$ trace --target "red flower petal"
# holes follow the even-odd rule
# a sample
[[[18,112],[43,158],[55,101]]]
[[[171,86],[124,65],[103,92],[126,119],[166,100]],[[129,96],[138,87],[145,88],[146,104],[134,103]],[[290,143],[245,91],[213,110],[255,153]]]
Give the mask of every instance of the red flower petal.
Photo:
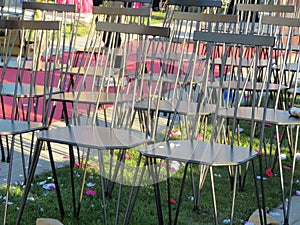
[[[125,157],[126,159],[130,159],[131,157],[132,156],[128,153],[125,153]]]
[[[255,150],[258,154],[260,151],[259,149],[255,149]],[[261,152],[261,156],[265,156],[265,154]]]
[[[176,204],[176,202],[174,198],[170,197],[170,199],[168,201],[172,204]]]
[[[267,168],[265,172],[268,177],[273,177],[273,173],[271,169],[272,168]]]

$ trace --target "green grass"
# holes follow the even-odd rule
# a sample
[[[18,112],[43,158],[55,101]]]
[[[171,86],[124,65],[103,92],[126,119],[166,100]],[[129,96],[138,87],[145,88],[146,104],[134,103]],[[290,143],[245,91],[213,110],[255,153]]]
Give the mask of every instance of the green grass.
[[[155,25],[154,26],[162,23],[165,13],[163,12],[152,12],[151,23],[151,25]],[[78,31],[77,35],[79,36],[83,36],[87,35],[90,27],[89,25],[87,26],[80,23],[79,22]]]
[[[86,183],[93,182],[97,184],[93,187],[85,187],[81,207],[79,219],[73,218],[73,210],[71,194],[70,177],[70,171],[69,166],[57,169],[63,201],[65,207],[66,217],[62,222],[66,225],[71,224],[89,225],[96,224],[103,224],[103,218],[99,170],[95,163],[98,163],[95,156],[89,162],[87,173]],[[46,181],[49,183],[53,182],[51,171],[43,174],[36,176],[33,183],[22,219],[22,224],[34,224],[36,219],[40,217],[46,217],[55,218],[60,220],[60,216],[55,191],[44,190],[37,182]],[[211,195],[210,178],[209,173],[201,193],[200,206],[200,211],[197,213],[193,211],[193,201],[188,198],[193,195],[190,176],[187,177],[186,183],[183,194],[178,224],[213,224],[214,219]],[[130,224],[141,224],[154,225],[158,223],[157,220],[156,207],[154,197],[154,190],[152,185],[141,186]],[[230,214],[231,194],[231,189],[227,167],[215,167],[213,171],[217,198],[219,221],[221,224],[224,219],[228,219]],[[256,200],[254,181],[251,164],[247,176],[245,190],[237,193],[235,211],[235,224],[243,224],[257,207]],[[131,187],[127,184],[132,180],[137,158],[140,155],[136,149],[129,150],[131,158],[126,160],[126,165],[129,165],[124,173],[126,185],[122,186],[122,194],[120,210],[120,222],[122,221]],[[275,175],[271,178],[267,177],[264,183],[266,198],[266,206],[271,209],[280,205],[281,196],[278,167],[274,171]],[[23,190],[20,185],[12,185],[10,200],[15,203],[9,207],[8,224],[13,224],[18,211],[17,208],[22,196]],[[114,224],[116,205],[119,187],[117,182],[112,193],[112,197],[107,199],[107,204],[109,224]],[[183,165],[178,172],[172,174],[171,181],[171,196],[177,201],[183,173]],[[161,193],[162,206],[165,220],[168,221],[167,188],[166,180],[159,182]],[[84,169],[77,166],[75,176],[76,197],[79,197],[80,190]],[[242,145],[247,146],[249,141],[249,126],[246,122],[240,125],[245,129],[242,135]],[[199,179],[199,173],[198,166],[193,166],[193,171],[196,187]],[[286,185],[288,185],[290,174],[290,170],[284,170],[284,174]],[[94,196],[89,196],[84,193],[89,189],[96,190],[97,194]],[[266,167],[267,157],[263,155],[262,160],[264,168]],[[0,195],[4,197],[5,191],[5,187],[3,186],[0,191]],[[270,128],[267,128],[266,135],[266,142],[270,134]],[[177,204],[172,206],[172,213],[174,217]],[[254,160],[255,169],[258,169],[258,158]],[[300,183],[296,182],[294,188],[300,190]],[[287,160],[282,163],[290,167],[291,162]],[[166,168],[162,166],[161,174],[166,174]],[[144,177],[150,179],[148,172],[146,172]],[[300,175],[297,169],[295,178]],[[286,142],[282,142],[283,147],[286,146]],[[283,148],[283,152],[287,152],[287,148]],[[0,208],[0,214],[2,214],[3,207]]]
[[[154,25],[161,24],[165,15],[165,13],[163,12],[157,11],[159,12],[152,12],[151,21],[151,25]]]

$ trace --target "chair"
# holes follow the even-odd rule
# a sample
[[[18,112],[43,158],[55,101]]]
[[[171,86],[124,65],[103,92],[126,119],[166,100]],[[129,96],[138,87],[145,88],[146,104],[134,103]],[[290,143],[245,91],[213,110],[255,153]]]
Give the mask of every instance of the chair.
[[[82,49],[77,49],[77,51],[75,59],[74,66],[78,66],[78,62],[80,57],[83,53],[87,54],[89,52],[90,48],[93,43],[95,35],[95,24],[97,21],[101,21],[121,23],[134,23],[150,25],[150,20],[151,10],[148,8],[132,8],[132,9],[121,7],[118,3],[118,5],[113,5],[117,3],[115,1],[111,1],[112,5],[110,5],[110,1],[106,5],[98,6],[94,6],[92,12],[93,16],[86,44]],[[146,3],[149,0],[145,0]],[[80,58],[84,59],[83,56]]]
[[[202,69],[205,59],[205,46],[199,47],[199,52],[195,52],[194,43],[192,36],[194,31],[206,30],[218,32],[230,32],[234,27],[237,21],[237,17],[229,15],[200,13],[180,12],[175,11],[173,15],[173,21],[170,27],[172,31],[170,40],[157,40],[154,46],[148,54],[151,63],[154,60],[159,61],[163,73],[155,73],[151,70],[144,78],[144,82],[148,82],[147,90],[143,91],[151,97],[136,103],[135,108],[139,113],[146,110],[151,110],[151,114],[156,116],[152,119],[157,122],[160,114],[167,114],[168,118],[166,129],[166,139],[169,131],[168,127],[171,117],[175,112],[176,105],[179,104],[179,111],[176,112],[179,117],[183,117],[183,122],[182,127],[187,128],[186,132],[188,140],[190,132],[188,124],[184,124],[186,120],[185,117],[195,116],[197,96],[202,92],[200,87],[203,79]],[[204,117],[214,112],[214,106],[208,106],[200,111]],[[185,86],[183,86],[185,74],[194,74],[189,76]],[[152,131],[148,131],[155,137],[157,127],[155,124]],[[197,55],[196,66],[191,63],[195,53]],[[150,108],[148,104],[148,99],[151,99]],[[148,119],[141,120],[147,122]],[[181,94],[183,88],[185,91]],[[150,126],[150,124],[145,126]]]
[[[90,151],[97,150],[99,161],[101,178],[103,214],[104,214],[104,224],[108,223],[106,211],[106,192],[109,197],[109,191],[116,182],[116,175],[119,170],[120,177],[119,193],[121,193],[124,161],[124,155],[127,150],[151,141],[145,133],[135,131],[129,128],[123,129],[114,117],[117,117],[117,109],[121,107],[126,111],[129,111],[128,120],[132,116],[131,109],[135,100],[140,77],[144,75],[138,69],[140,64],[144,63],[145,55],[145,47],[149,40],[149,36],[163,36],[168,37],[170,32],[168,28],[155,27],[133,24],[126,24],[103,22],[97,22],[96,27],[97,35],[96,40],[102,40],[103,36],[105,32],[111,32],[109,47],[97,55],[97,60],[96,65],[100,67],[103,66],[103,72],[102,77],[99,81],[99,86],[92,92],[95,96],[95,106],[90,108],[89,114],[86,115],[87,125],[79,125],[76,120],[80,115],[80,95],[84,93],[85,84],[94,83],[98,75],[96,74],[92,78],[86,71],[83,76],[83,81],[80,86],[75,101],[72,115],[73,125],[59,128],[39,133],[35,147],[34,159],[31,165],[29,176],[17,219],[17,224],[19,224],[26,202],[30,187],[39,158],[41,150],[42,143],[47,143],[47,150],[49,154],[53,175],[57,189],[56,188],[61,217],[65,216],[57,179],[54,162],[52,156],[51,143],[59,143],[69,146],[72,189],[72,193],[74,210],[74,215],[78,217],[82,198],[82,193],[85,182],[84,178],[82,182],[82,188],[77,207],[76,208],[73,174],[74,159],[73,146],[78,147],[86,151],[85,159],[88,163]],[[128,66],[127,56],[133,57],[133,62],[136,63],[134,86],[128,94],[131,98],[127,105],[122,103],[122,90],[118,87],[114,98],[115,100],[111,127],[100,126],[97,116],[101,98],[106,96],[105,87],[105,80],[110,77],[110,72],[116,69],[111,65],[116,46],[114,45],[116,33],[121,33],[122,37],[122,49],[124,57],[122,57],[122,65],[119,70],[119,83],[126,74],[126,66]],[[116,171],[111,178],[105,167],[104,154],[108,153],[110,155],[111,151],[120,150],[120,156],[114,167],[109,167]],[[119,220],[120,195],[118,195],[115,222]],[[93,45],[93,50],[98,48],[102,43],[95,42],[99,44]],[[107,188],[105,184],[105,177],[109,182]],[[131,48],[133,43],[136,48]],[[134,55],[130,54],[133,52],[137,53]],[[108,162],[109,166],[112,163]]]
[[[289,17],[293,17],[295,14],[295,6],[291,5],[267,4],[259,4],[241,3],[237,3],[236,6],[236,10],[238,15],[240,19],[240,23],[238,28],[238,32],[243,33],[249,33],[253,34],[256,33],[260,33],[261,29],[260,27],[261,25],[261,20],[263,16],[274,16]],[[264,31],[268,32],[267,30]]]
[[[214,14],[219,13],[220,10],[222,5],[222,2],[217,0],[211,1],[207,1],[205,0],[201,1],[187,0],[189,1],[179,0],[167,0],[166,3],[165,12],[165,16],[163,22],[163,26],[168,27],[172,22],[173,15],[175,11],[182,12],[190,12],[199,13],[201,12],[209,14]]]
[[[272,171],[275,169],[275,164],[278,160],[280,179],[280,185],[282,192],[282,203],[285,208],[283,210],[284,223],[289,224],[289,216],[291,204],[292,191],[295,167],[295,160],[298,146],[299,124],[299,119],[290,116],[289,108],[285,108],[285,106],[291,107],[295,106],[294,100],[297,93],[297,82],[299,75],[299,51],[293,47],[299,45],[299,40],[294,36],[299,32],[300,26],[299,20],[295,18],[273,17],[266,16],[262,18],[262,23],[271,26],[273,30],[280,32],[282,30],[288,33],[287,39],[278,35],[278,41],[276,51],[280,58],[276,60],[274,67],[277,71],[278,79],[278,83],[282,86],[289,86],[293,83],[295,84],[295,88],[291,88],[288,90],[291,96],[290,105],[284,102],[281,104],[280,99],[280,93],[284,91],[280,87],[276,95],[274,109],[269,109],[267,116],[266,122],[274,126],[274,131],[276,138],[276,150],[273,165],[269,165]],[[289,186],[289,192],[288,196],[289,202],[285,204],[285,180],[283,175],[281,157],[280,157],[283,147],[281,143],[286,136],[288,143],[288,147],[290,152],[290,156],[292,160],[292,174]],[[283,127],[284,133],[283,137],[280,140],[280,127]],[[278,51],[283,51],[279,55]],[[285,101],[289,99],[281,99],[281,100]],[[282,108],[279,108],[282,104]]]
[[[239,26],[238,24],[236,33],[251,34],[269,35],[270,33],[274,34],[275,30],[270,29],[270,26],[262,24],[261,21],[264,15],[276,16],[281,15],[287,15],[291,16],[294,15],[295,10],[294,6],[286,5],[248,4],[237,3],[236,6],[237,13],[240,19]],[[224,76],[223,89],[225,89],[230,85],[232,90],[227,94],[232,94],[234,99],[234,93],[241,91],[245,93],[244,98],[240,103],[245,104],[243,105],[251,104],[251,96],[254,90],[253,83],[254,76],[248,76],[252,73],[249,70],[251,61],[250,57],[252,53],[249,51],[244,51],[243,57],[239,56],[232,61],[229,57],[226,61],[227,68],[224,68],[224,74],[229,70],[234,70],[238,67],[237,65],[240,58],[244,61],[242,66],[244,73],[243,79],[241,81],[239,87],[237,84],[237,79],[234,74],[235,73],[230,73],[231,76]],[[257,77],[256,88],[256,93],[261,100],[263,91],[262,92],[263,87],[266,87],[265,83],[266,83],[268,78],[262,75],[264,74],[263,70],[267,65],[268,59],[264,57],[268,54],[266,49],[265,53],[262,53],[262,57],[260,58],[258,70],[259,75]],[[287,86],[279,84],[276,78],[271,79],[272,82],[269,86],[270,95],[274,95],[278,89],[286,89]],[[215,81],[217,82],[210,84],[215,88],[219,85],[219,81]],[[222,60],[216,60],[214,65],[219,66]],[[240,127],[237,131],[237,135],[239,139]],[[278,52],[273,54],[278,56]],[[276,50],[277,43],[274,50]],[[225,95],[223,99],[226,99]]]
[[[55,46],[59,49],[60,56],[58,62],[61,67],[61,79],[62,83],[58,84],[61,90],[64,91],[68,88],[69,81],[66,75],[66,70],[71,69],[74,64],[75,58],[77,51],[74,46],[77,41],[77,35],[79,19],[79,15],[77,13],[77,9],[75,4],[56,4],[44,2],[28,2],[24,1],[22,4],[22,15],[24,20],[33,20],[50,21],[54,21],[58,20],[62,23],[60,35],[61,42],[59,46]]]
[[[265,209],[264,200],[263,181],[261,180],[260,187],[262,192],[260,193],[256,178],[256,170],[253,159],[257,158],[260,165],[261,163],[260,153],[255,151],[252,143],[253,139],[250,137],[250,146],[246,147],[237,146],[233,141],[228,144],[223,144],[218,137],[218,129],[222,126],[218,117],[222,111],[226,111],[230,109],[222,109],[223,95],[223,91],[216,91],[215,95],[209,95],[209,85],[210,79],[217,73],[214,69],[215,52],[218,48],[219,54],[224,61],[229,57],[234,57],[234,54],[227,54],[230,52],[235,52],[235,48],[239,50],[239,55],[248,47],[254,48],[253,55],[253,71],[257,71],[257,63],[261,52],[264,48],[269,47],[269,56],[272,60],[272,50],[274,43],[274,37],[253,35],[247,35],[196,31],[194,35],[195,45],[196,52],[202,42],[207,46],[204,71],[203,74],[203,94],[198,100],[197,109],[212,101],[216,104],[216,113],[212,115],[212,133],[210,141],[199,141],[194,139],[173,141],[169,140],[152,144],[139,148],[141,154],[139,164],[144,157],[144,167],[139,171],[135,171],[142,176],[134,181],[132,186],[140,187],[146,167],[153,178],[153,183],[157,208],[158,224],[164,224],[162,213],[159,182],[163,178],[167,179],[167,188],[168,198],[170,198],[171,188],[170,178],[168,172],[169,161],[175,160],[185,164],[184,173],[177,203],[177,207],[174,220],[172,218],[172,209],[169,201],[169,223],[177,224],[178,222],[183,190],[188,167],[191,164],[199,165],[200,173],[199,188],[194,205],[195,211],[199,210],[201,188],[208,172],[210,173],[215,224],[219,224],[218,217],[216,199],[214,188],[214,177],[213,168],[222,166],[231,167],[233,179],[232,188],[232,203],[230,220],[230,224],[234,223],[233,216],[238,170],[239,166],[244,164],[248,161],[252,163],[258,203],[258,208]],[[232,109],[234,113],[231,132],[232,139],[236,128],[237,113],[239,109],[237,103],[242,94],[235,97],[236,104],[233,104]],[[135,203],[138,199],[138,190],[133,189],[129,197],[128,216],[132,213]],[[160,168],[160,159],[166,160],[167,165],[165,173]],[[268,78],[271,79],[271,59],[266,72]],[[266,224],[266,219],[265,214],[260,212],[260,218],[262,224]],[[264,126],[265,118],[267,109],[261,111],[263,116],[261,121]],[[253,115],[256,111],[254,104],[253,107],[249,107],[248,112]],[[251,132],[254,128],[255,116],[251,116]],[[259,149],[261,152],[262,148],[263,131],[262,132]],[[241,82],[241,70],[239,70],[237,76]],[[197,124],[197,116],[190,123]],[[222,80],[221,78],[218,85],[222,86]],[[240,63],[239,69],[243,65],[241,60]],[[142,163],[136,167],[141,168]],[[222,72],[226,64],[223,64]],[[193,59],[196,60],[196,54]],[[192,74],[186,74],[187,77]]]
[[[23,134],[32,134],[32,141],[33,143],[34,133],[39,130],[47,129],[49,112],[51,107],[50,103],[51,95],[59,90],[55,88],[56,64],[54,63],[58,59],[58,55],[51,60],[45,56],[43,57],[43,53],[55,52],[53,48],[54,44],[59,43],[59,38],[53,38],[59,33],[60,23],[52,21],[45,22],[39,21],[7,20],[0,20],[1,29],[5,32],[5,40],[1,45],[1,55],[3,62],[0,84],[0,94],[3,100],[2,104],[6,106],[4,108],[9,114],[10,118],[1,118],[0,123],[1,149],[3,162],[5,158],[2,138],[6,138],[7,144],[7,156],[6,160],[9,164],[7,180],[7,188],[3,224],[6,224],[6,219],[12,171],[14,166],[13,163],[15,148],[18,135],[20,140],[22,159],[22,167],[24,172],[25,182],[27,177],[26,164],[30,165],[31,160],[29,151],[29,159],[25,158],[24,144]],[[13,57],[11,55],[15,46],[16,40],[21,36],[21,44],[24,45],[24,50],[20,49],[17,59],[17,67],[14,72],[9,72],[8,66]],[[27,109],[26,113],[22,118],[20,110],[21,99],[27,102]],[[31,69],[29,70],[25,65],[28,61],[24,59],[31,53]],[[25,37],[32,41],[31,44],[25,41]],[[37,78],[43,77],[42,80]]]
[[[271,141],[270,153],[265,150],[266,155],[270,155],[270,159],[271,163],[267,162],[266,171],[271,171],[272,174],[276,163],[278,161],[280,180],[280,187],[282,191],[281,199],[283,206],[283,212],[284,222],[288,224],[290,206],[290,202],[286,204],[285,199],[285,188],[284,181],[281,158],[280,157],[282,145],[281,143],[284,137],[280,138],[280,127],[282,127],[286,134],[291,155],[293,160],[292,169],[293,167],[292,175],[294,172],[295,166],[294,157],[297,147],[297,141],[299,126],[299,121],[297,118],[291,117],[288,110],[280,109],[279,110],[280,94],[283,90],[284,80],[288,74],[285,73],[294,73],[293,77],[296,79],[298,72],[291,68],[298,68],[291,65],[288,57],[291,57],[293,49],[291,49],[293,33],[298,31],[299,27],[299,20],[294,18],[274,17],[264,16],[262,19],[262,24],[269,27],[275,31],[282,30],[288,30],[289,32],[290,38],[286,39],[282,42],[280,34],[277,40],[275,54],[279,50],[284,52],[277,54],[275,58],[278,56],[283,57],[278,60],[275,60],[276,64],[272,66],[272,69],[276,68],[279,70],[278,75],[278,87],[276,93],[275,91],[274,103],[268,108],[258,105],[255,110],[255,114],[250,114],[249,107],[239,107],[236,111],[236,115],[234,115],[234,109],[228,109],[220,110],[220,117],[241,120],[252,121],[254,115],[254,122],[259,123],[265,119],[265,122],[271,125],[276,138],[276,144],[275,157],[272,156],[272,143]],[[293,175],[290,184],[290,189],[292,188],[293,182]],[[295,140],[293,137],[293,130],[296,129]],[[266,112],[264,119],[262,112]],[[265,129],[262,124],[259,128]],[[279,46],[283,46],[283,43],[286,48],[278,47]],[[291,191],[289,194],[289,200],[291,197]],[[271,86],[270,82],[266,82]]]
[[[103,55],[108,47],[104,42],[108,43],[109,39],[109,35],[103,36],[103,40],[96,40],[96,31],[93,24],[91,26],[85,46],[83,51],[77,49],[77,54],[76,65],[78,61],[80,61],[79,65],[72,67],[66,71],[66,75],[71,77],[71,82],[68,87],[69,92],[65,92],[61,94],[53,96],[53,101],[63,103],[64,119],[68,125],[68,119],[67,104],[73,104],[76,100],[76,95],[84,74],[86,74],[90,77],[95,77],[92,79],[100,80],[103,72],[103,66],[98,66],[96,63],[97,61],[101,63],[100,59],[106,56]],[[100,7],[93,7],[93,14],[94,16],[93,21],[100,21],[105,22],[103,21],[118,23],[122,20],[122,23],[129,24],[138,24],[149,23],[151,9],[145,8],[136,8],[138,9],[130,8],[108,7],[98,6]],[[106,78],[106,82],[110,83],[110,88],[106,88],[106,92],[115,92],[111,89],[115,89],[119,74],[122,61],[122,50],[117,48],[116,47],[114,57],[114,65],[110,65],[115,69],[111,71],[110,78]],[[97,82],[95,82],[85,87],[85,92],[80,95],[80,99],[78,99],[79,104],[83,103],[92,105],[95,104],[95,98],[93,98],[93,91],[97,89]],[[114,104],[115,94],[111,93],[107,93],[106,97],[103,96],[99,106],[103,111],[106,125],[109,126],[106,120],[106,105]],[[93,60],[95,64],[86,66],[92,62]],[[54,114],[55,106],[52,111],[52,115]],[[116,46],[118,47],[122,40],[118,39],[120,43]],[[99,45],[99,41],[104,44]],[[129,72],[126,77],[130,76]],[[97,45],[97,48],[92,48]]]
[[[65,78],[63,76],[64,72],[63,70],[71,65],[70,61],[72,60],[73,44],[75,41],[76,20],[75,14],[76,10],[76,5],[60,5],[48,3],[34,2],[22,2],[22,16],[18,17],[13,16],[13,19],[39,20],[42,21],[54,21],[59,18],[62,23],[60,35],[60,42],[58,46],[54,46],[61,50],[58,52],[60,55],[57,60],[61,68],[56,67],[61,73],[57,87],[63,90],[63,86],[65,82]],[[15,42],[9,59],[4,67],[16,69],[19,67],[16,56],[18,56],[20,49],[22,52],[22,59],[24,62],[24,67],[29,71],[33,69],[32,60],[33,45],[30,40],[24,39],[23,43],[21,43],[22,37],[21,35],[15,35],[16,40],[11,39],[12,42]],[[25,99],[30,89],[26,90],[19,90],[18,94],[16,97],[19,103],[16,110],[19,110],[19,114],[26,120],[26,110],[28,106]],[[11,95],[11,89],[3,89],[1,95],[1,103],[3,118],[6,118],[4,107],[4,103],[3,96],[7,95]],[[40,61],[35,69],[36,70],[42,70],[44,66]],[[29,49],[26,58],[23,57],[25,47]],[[12,15],[4,16],[4,19],[12,19]],[[1,141],[1,147],[2,153],[4,148],[2,140]],[[6,148],[9,149],[8,142],[6,139]],[[56,54],[55,48],[51,54]],[[2,154],[2,160],[4,160],[4,154]],[[38,101],[38,97],[33,101]],[[25,46],[29,43],[29,47]],[[71,27],[68,30],[67,26]],[[13,30],[14,33],[17,30]],[[56,56],[52,57],[56,59]]]

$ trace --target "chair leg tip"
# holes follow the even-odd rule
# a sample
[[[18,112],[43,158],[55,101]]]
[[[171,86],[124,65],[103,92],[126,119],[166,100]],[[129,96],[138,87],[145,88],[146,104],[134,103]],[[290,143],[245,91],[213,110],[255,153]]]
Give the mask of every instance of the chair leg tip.
[[[200,214],[200,210],[199,206],[195,206],[192,211],[198,214]]]

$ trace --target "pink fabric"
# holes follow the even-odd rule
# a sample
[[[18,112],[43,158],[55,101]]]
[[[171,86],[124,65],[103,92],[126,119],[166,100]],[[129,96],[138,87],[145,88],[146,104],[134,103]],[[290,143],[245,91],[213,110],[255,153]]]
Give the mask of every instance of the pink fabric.
[[[86,13],[90,13],[92,11],[93,5],[93,0],[81,0],[81,2],[80,4],[80,0],[57,0],[56,3],[59,4],[76,4],[77,6],[77,12]]]
[[[132,4],[132,8],[140,8],[141,7],[141,3],[139,2],[135,2],[133,3]]]

